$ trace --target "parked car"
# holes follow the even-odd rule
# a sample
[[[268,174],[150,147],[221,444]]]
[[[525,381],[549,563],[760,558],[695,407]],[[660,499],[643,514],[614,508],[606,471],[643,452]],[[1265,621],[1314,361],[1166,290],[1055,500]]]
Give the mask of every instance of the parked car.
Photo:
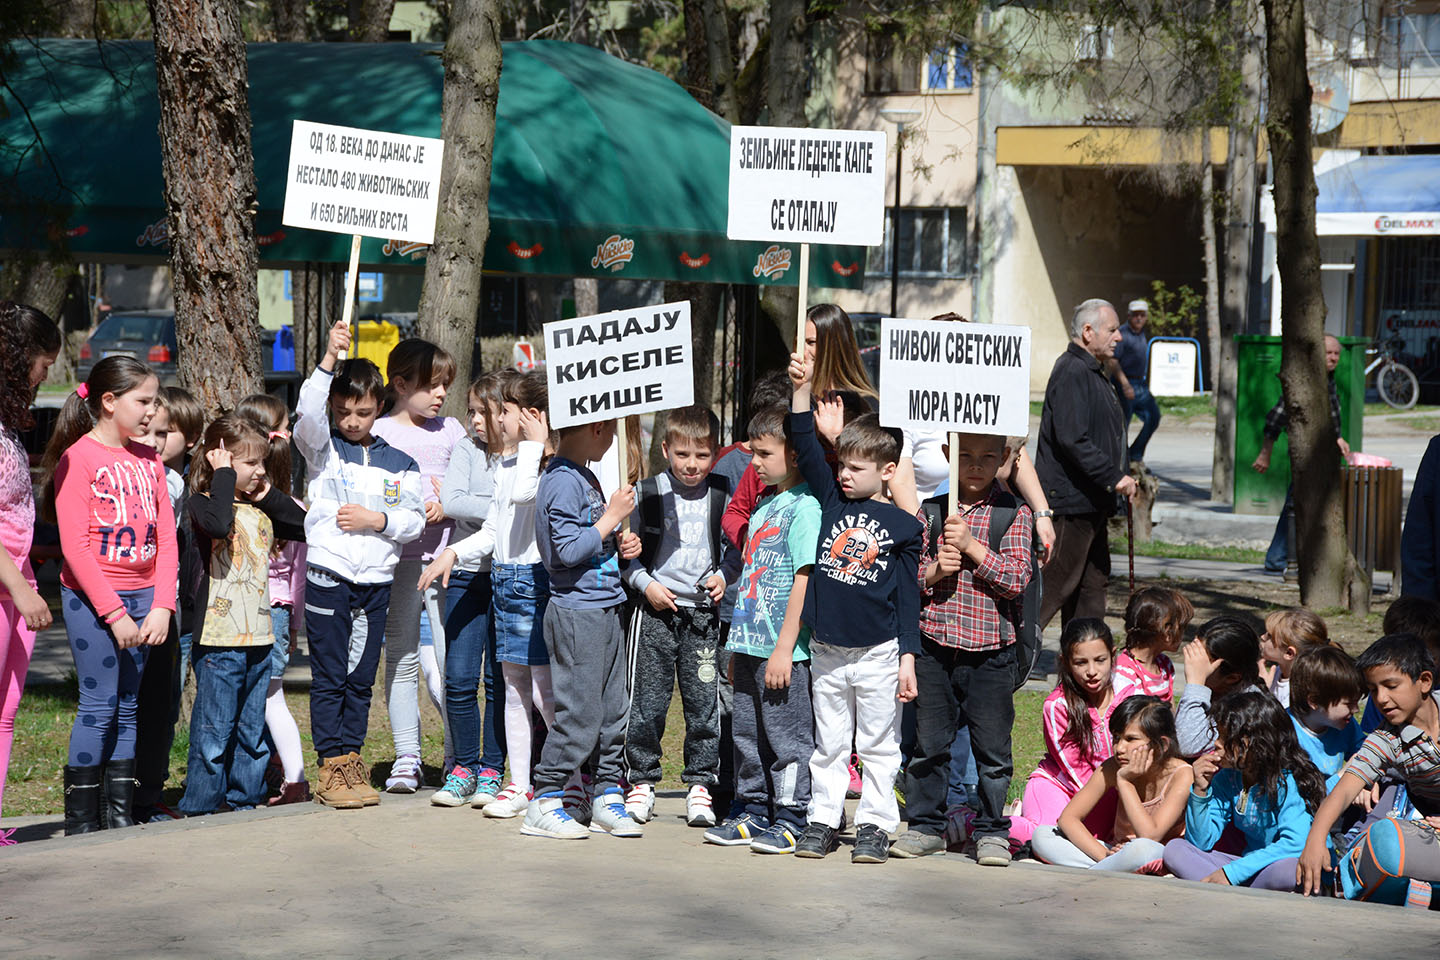
[[[96,362],[108,355],[128,355],[145,362],[154,370],[162,384],[178,384],[176,327],[173,312],[150,312],[127,311],[115,313],[103,320],[82,347],[77,367],[79,379],[85,380]],[[277,330],[261,329],[260,334],[265,391],[281,396],[293,407],[301,378],[294,370],[293,346],[288,360],[289,370],[275,370],[275,345]]]

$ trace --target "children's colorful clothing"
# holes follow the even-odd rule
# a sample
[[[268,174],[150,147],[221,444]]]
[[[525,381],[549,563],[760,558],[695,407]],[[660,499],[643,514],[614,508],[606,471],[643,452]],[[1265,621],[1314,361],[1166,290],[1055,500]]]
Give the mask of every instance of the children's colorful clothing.
[[[1290,716],[1299,742],[1326,780],[1327,792],[1335,787],[1349,758],[1355,754],[1365,740],[1365,736],[1353,719],[1343,728],[1337,729],[1327,725],[1321,733],[1317,734],[1304,725],[1292,712]]]
[[[433,417],[418,425],[389,416],[378,418],[372,429],[373,435],[409,455],[415,462],[419,471],[422,504],[429,501],[439,502],[441,498],[435,491],[435,483],[444,480],[452,452],[458,443],[468,437],[463,425],[454,417]],[[427,563],[440,553],[449,542],[455,521],[447,516],[444,520],[433,524],[427,522],[419,535],[402,546],[401,559],[420,559]]]
[[[1113,673],[1117,686],[1122,682],[1126,685],[1134,688],[1134,693],[1157,697],[1168,703],[1172,700],[1175,670],[1172,661],[1164,654],[1156,654],[1155,665],[1159,674],[1150,672],[1143,664],[1126,650],[1122,650],[1115,657]]]
[[[1226,767],[1216,773],[1206,794],[1202,796],[1192,789],[1186,808],[1186,841],[1203,851],[1212,851],[1227,826],[1234,825],[1245,837],[1245,847],[1242,855],[1221,867],[1232,884],[1247,885],[1264,870],[1281,860],[1300,857],[1313,820],[1293,776],[1288,771],[1282,776],[1276,798],[1265,797],[1258,787],[1244,788],[1238,771]],[[1292,887],[1294,873],[1290,874]]]
[[[727,646],[730,651],[767,659],[774,650],[784,619],[796,571],[814,564],[821,519],[820,504],[804,483],[760,501],[753,514],[743,552],[744,568],[739,580]],[[792,659],[796,662],[809,659],[810,628],[801,625]]]

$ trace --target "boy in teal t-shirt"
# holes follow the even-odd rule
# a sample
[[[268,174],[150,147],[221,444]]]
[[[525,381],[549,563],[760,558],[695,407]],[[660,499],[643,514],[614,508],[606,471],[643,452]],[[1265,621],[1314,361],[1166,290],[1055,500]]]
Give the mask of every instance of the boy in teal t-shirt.
[[[810,795],[809,759],[813,751],[813,719],[809,695],[809,630],[799,622],[806,588],[815,558],[821,519],[820,504],[801,480],[789,445],[784,408],[770,408],[757,413],[749,425],[752,463],[761,481],[776,491],[759,503],[751,516],[743,554],[744,564],[726,648],[732,653],[733,699],[732,726],[735,749],[735,814],[704,834],[706,841],[723,845],[747,845],[758,853],[789,854],[804,828]]]

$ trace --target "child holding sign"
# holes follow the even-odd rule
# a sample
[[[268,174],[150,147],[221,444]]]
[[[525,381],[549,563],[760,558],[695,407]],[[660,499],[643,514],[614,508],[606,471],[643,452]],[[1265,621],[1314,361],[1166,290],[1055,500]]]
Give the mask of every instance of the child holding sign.
[[[900,763],[899,704],[915,697],[914,657],[920,646],[918,570],[923,531],[917,519],[884,500],[884,484],[893,477],[901,446],[900,431],[883,428],[875,416],[866,414],[848,423],[835,443],[840,464],[838,477],[832,474],[817,436],[811,406],[812,364],[794,353],[789,369],[793,386],[791,432],[800,472],[822,505],[822,520],[814,574],[807,589],[802,619],[812,630],[812,703],[815,715],[816,748],[811,760],[812,799],[806,833],[796,848],[830,849],[843,814],[852,733],[864,774],[852,862],[881,863],[889,857],[889,832],[899,827],[898,807],[893,788]]]
[[[627,532],[611,538],[634,507],[634,488],[623,484],[606,505],[596,476],[583,464],[600,459],[615,437],[614,419],[560,428],[556,453],[543,472],[537,493],[536,541],[550,581],[551,594],[542,625],[550,657],[555,720],[533,774],[534,792],[521,829],[523,834],[561,839],[585,839],[589,832],[562,804],[565,782],[598,750],[596,773],[597,793],[590,830],[621,836],[641,836],[644,828],[627,814],[621,786],[626,708],[625,663],[620,617],[625,598],[620,579],[619,562],[639,555],[640,537]]]

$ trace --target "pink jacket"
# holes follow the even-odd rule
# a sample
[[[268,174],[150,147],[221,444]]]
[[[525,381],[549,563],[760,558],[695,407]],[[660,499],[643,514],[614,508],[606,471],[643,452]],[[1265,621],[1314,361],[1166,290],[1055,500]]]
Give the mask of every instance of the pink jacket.
[[[1156,663],[1161,672],[1158,676],[1149,672],[1133,657],[1127,652],[1122,651],[1116,655],[1114,663],[1114,674],[1117,679],[1117,685],[1122,681],[1137,688],[1134,692],[1158,697],[1168,703],[1173,698],[1174,667],[1167,655],[1159,654],[1156,658]]]
[[[1113,752],[1113,740],[1108,727],[1110,716],[1123,700],[1140,691],[1117,675],[1114,696],[1103,714],[1094,708],[1088,708],[1092,727],[1091,749],[1083,752],[1073,740],[1064,738],[1070,726],[1070,715],[1062,689],[1058,686],[1047,698],[1042,707],[1042,723],[1047,753],[1038,766],[1035,773],[1052,781],[1070,796],[1074,796]]]

